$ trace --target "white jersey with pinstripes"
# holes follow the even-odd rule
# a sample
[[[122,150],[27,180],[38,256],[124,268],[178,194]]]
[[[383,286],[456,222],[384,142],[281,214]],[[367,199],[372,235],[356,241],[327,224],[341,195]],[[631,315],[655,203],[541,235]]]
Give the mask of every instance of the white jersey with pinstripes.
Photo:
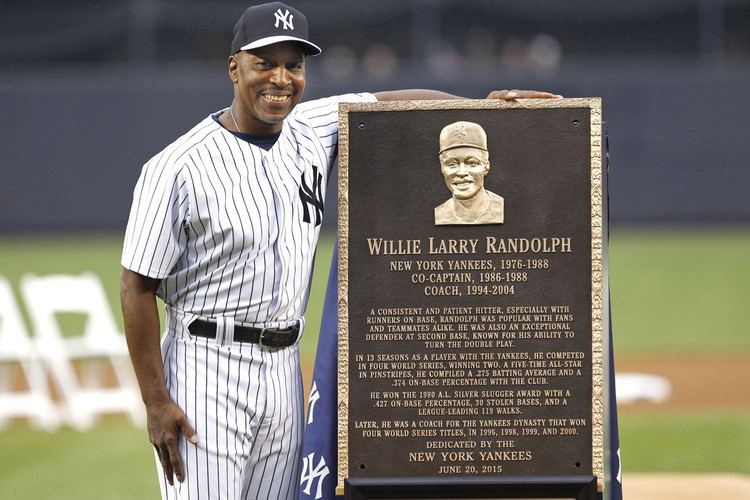
[[[375,101],[373,94],[348,94],[311,101],[298,105],[284,122],[280,137],[270,150],[266,151],[234,136],[209,116],[145,164],[137,184],[125,236],[122,266],[140,274],[161,280],[157,293],[169,306],[203,317],[234,317],[235,321],[254,325],[284,326],[300,319],[306,306],[315,247],[318,239],[326,184],[337,152],[338,138],[338,102]],[[303,199],[301,189],[319,201],[320,207]]]
[[[186,413],[201,441],[194,446],[181,437],[178,445],[185,468],[185,482],[169,486],[157,459],[161,493],[164,500],[226,499],[249,500],[297,500],[303,420],[303,402],[298,345],[277,349],[233,341],[234,324],[241,323],[259,327],[283,327],[304,319],[315,248],[319,234],[325,188],[338,147],[338,103],[375,100],[373,94],[352,94],[300,103],[286,119],[278,140],[268,151],[244,141],[220,126],[211,115],[145,164],[136,186],[121,261],[125,268],[161,281],[157,293],[167,305],[167,325],[162,347],[165,381],[171,399]],[[188,326],[197,317],[216,319],[216,339],[191,336]]]

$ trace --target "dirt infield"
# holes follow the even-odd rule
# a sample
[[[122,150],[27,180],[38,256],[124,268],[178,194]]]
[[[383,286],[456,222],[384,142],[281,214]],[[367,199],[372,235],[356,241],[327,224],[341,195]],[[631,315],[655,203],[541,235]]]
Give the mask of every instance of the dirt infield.
[[[623,477],[623,498],[627,500],[750,500],[750,478],[741,475],[727,474],[693,474],[689,475],[677,474],[634,474]]]

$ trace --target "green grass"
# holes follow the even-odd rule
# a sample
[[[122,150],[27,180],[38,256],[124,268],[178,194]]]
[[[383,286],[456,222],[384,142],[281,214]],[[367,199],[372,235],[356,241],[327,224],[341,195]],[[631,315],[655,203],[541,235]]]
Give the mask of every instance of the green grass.
[[[14,288],[17,301],[28,326],[30,327],[18,286],[21,276],[27,273],[42,275],[61,273],[66,274],[76,274],[86,271],[94,272],[101,280],[117,323],[122,329],[122,319],[120,311],[119,294],[120,257],[122,243],[120,235],[29,237],[3,238],[0,242],[0,276],[4,276]],[[320,240],[316,257],[315,274],[313,278],[313,289],[318,291],[311,295],[307,313],[307,331],[301,342],[302,355],[314,357],[316,348],[325,287],[334,243],[334,237],[325,237]],[[85,318],[76,314],[62,314],[57,317],[64,334],[78,333],[82,330]]]
[[[305,315],[307,324],[306,332],[300,343],[301,354],[309,359],[313,359],[316,353],[318,337],[320,326],[323,305],[335,240],[334,236],[322,236],[319,242],[316,255],[314,272],[311,292],[307,311]]]
[[[750,229],[717,231],[664,229],[647,231],[617,230],[612,233],[609,261],[616,353],[750,352],[750,309],[747,305],[747,285],[750,281]],[[12,425],[0,433],[0,498],[27,499],[125,499],[158,497],[151,450],[144,429],[135,429],[125,419],[108,419],[85,434],[66,429],[53,434],[30,430],[22,425]],[[625,472],[737,472],[750,474],[750,418],[737,412],[704,412],[653,414],[626,413],[620,416],[623,460]],[[40,274],[92,271],[101,277],[116,319],[120,321],[118,292],[120,236],[33,238],[3,238],[0,242],[0,273],[17,286],[20,276],[28,271]],[[303,357],[313,358],[333,239],[324,236],[319,247],[311,298],[307,313],[308,329],[302,344]],[[80,317],[61,318],[72,329],[80,328]]]
[[[737,473],[750,474],[750,416],[747,412],[711,411],[702,411],[676,412],[655,414],[628,413],[620,417],[620,441],[624,472],[647,472],[662,471],[692,473]]]
[[[102,421],[89,432],[82,433],[65,428],[52,434],[16,427],[0,434],[0,498],[6,499],[103,500],[159,499],[153,456],[144,430],[137,429],[124,419]]]
[[[11,238],[7,236],[0,239],[0,276],[4,276],[16,290],[16,297],[24,313],[23,302],[18,291],[18,284],[22,275],[32,273],[40,275],[55,274],[75,274],[85,271],[91,271],[100,277],[117,320],[121,323],[119,311],[119,287],[118,283],[120,271],[119,260],[122,242],[121,236],[103,235],[90,236],[34,237],[19,237]],[[77,320],[69,320],[62,322],[63,329],[68,324]]]
[[[615,231],[611,237],[609,261],[613,324],[616,353],[663,352],[750,352],[750,308],[748,304],[748,284],[750,280],[750,229],[736,230],[701,230],[655,229],[650,231]]]

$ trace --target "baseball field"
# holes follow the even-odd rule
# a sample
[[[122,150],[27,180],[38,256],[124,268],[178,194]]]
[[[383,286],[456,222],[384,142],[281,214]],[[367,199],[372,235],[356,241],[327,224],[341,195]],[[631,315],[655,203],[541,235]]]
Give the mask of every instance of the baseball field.
[[[676,488],[696,493],[697,498],[750,498],[750,321],[747,285],[750,281],[750,228],[655,228],[612,230],[609,264],[617,372],[653,373],[669,379],[673,391],[666,403],[621,405],[619,411],[625,499],[694,498]],[[90,432],[82,433],[66,428],[53,433],[31,430],[25,421],[12,422],[0,432],[0,499],[145,499],[158,497],[152,456],[144,429],[135,428],[123,417],[115,415],[101,420]],[[41,274],[95,272],[105,284],[110,303],[119,320],[118,288],[120,237],[110,235],[53,237],[5,237],[0,243],[0,273],[16,287],[16,297],[23,308],[17,286],[23,273]],[[307,315],[310,326],[302,344],[307,381],[313,363],[326,276],[334,238],[324,237],[318,252],[313,294]],[[59,319],[64,330],[73,334],[82,327],[85,318],[67,314]]]

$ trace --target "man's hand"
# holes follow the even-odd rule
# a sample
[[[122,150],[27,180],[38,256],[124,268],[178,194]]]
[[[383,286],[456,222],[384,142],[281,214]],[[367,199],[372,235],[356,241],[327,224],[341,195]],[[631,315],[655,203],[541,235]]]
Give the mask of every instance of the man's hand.
[[[497,90],[490,92],[486,99],[499,99],[508,101],[510,100],[521,99],[542,98],[559,99],[563,97],[563,96],[546,92],[530,90],[519,90],[514,89],[510,90]]]
[[[184,466],[179,451],[179,440],[182,434],[192,444],[198,444],[198,436],[190,424],[184,412],[171,400],[159,405],[153,405],[147,408],[147,423],[149,439],[156,451],[165,475],[170,485],[174,485],[173,476],[180,482],[184,482]]]
[[[467,99],[465,98],[439,91],[424,89],[409,89],[407,90],[387,91],[373,93],[378,101],[422,100],[438,100]],[[527,90],[514,90],[500,90],[492,91],[487,97],[487,99],[496,99],[509,100],[533,98],[551,98],[558,99],[563,97],[563,96],[546,92]]]

